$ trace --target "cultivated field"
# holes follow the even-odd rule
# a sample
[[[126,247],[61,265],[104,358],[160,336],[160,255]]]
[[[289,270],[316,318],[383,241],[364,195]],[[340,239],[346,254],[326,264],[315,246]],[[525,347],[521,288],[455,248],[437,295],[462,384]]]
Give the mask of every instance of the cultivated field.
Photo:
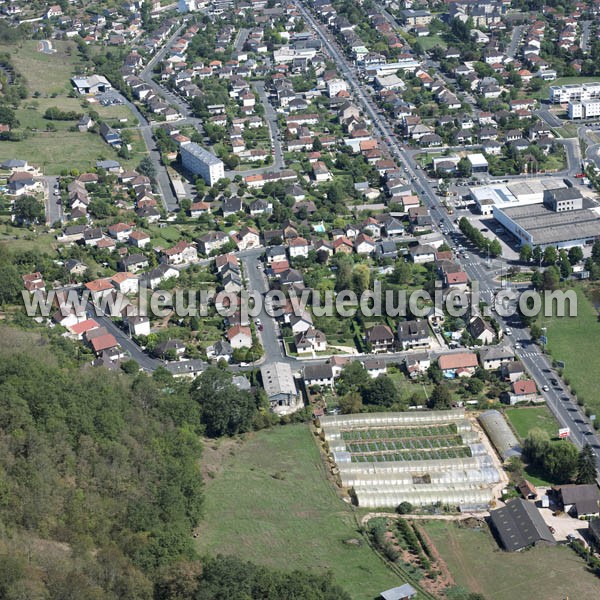
[[[456,583],[474,592],[479,592],[488,600],[513,600],[517,598],[559,600],[567,598],[582,599],[598,598],[600,592],[600,579],[588,572],[583,561],[569,548],[560,546],[532,548],[522,552],[508,553],[500,549],[486,526],[476,530],[458,527],[455,523],[443,521],[430,521],[425,523],[425,530],[447,564]]]
[[[217,450],[208,441],[204,456],[204,467],[210,471],[206,481],[206,515],[199,530],[198,545],[200,552],[232,554],[273,567],[288,570],[303,568],[321,572],[331,572],[339,583],[354,597],[361,600],[375,598],[381,591],[402,583],[369,548],[357,530],[357,523],[351,507],[339,499],[327,477],[317,446],[307,425],[291,425],[248,435],[245,442],[223,441]]]

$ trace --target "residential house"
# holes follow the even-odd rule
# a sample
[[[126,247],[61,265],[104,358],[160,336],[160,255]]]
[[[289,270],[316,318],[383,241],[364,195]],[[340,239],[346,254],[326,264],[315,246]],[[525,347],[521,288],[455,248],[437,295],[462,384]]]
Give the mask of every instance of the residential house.
[[[141,254],[132,254],[126,256],[121,259],[120,264],[122,270],[134,273],[143,269],[148,268],[149,265],[149,261],[147,257]]]
[[[371,378],[376,378],[387,373],[387,369],[386,362],[381,358],[369,358],[362,362],[363,366]]]
[[[491,344],[494,342],[496,335],[495,331],[489,322],[485,321],[481,316],[476,316],[468,323],[468,331],[473,339],[480,342],[485,345]]]
[[[332,366],[328,364],[321,365],[308,365],[304,367],[303,375],[304,385],[306,389],[317,386],[333,388],[334,382],[334,376]]]
[[[181,240],[174,247],[162,251],[161,262],[165,262],[172,265],[185,264],[197,261],[198,257],[196,248],[194,244]]]
[[[404,350],[415,349],[422,349],[429,348],[430,344],[429,330],[427,320],[418,319],[416,320],[399,322],[397,334],[399,346]]]
[[[395,342],[395,338],[394,334],[389,326],[384,324],[378,324],[366,329],[365,334],[365,342],[369,345],[372,352],[390,352],[394,350]]]
[[[478,366],[478,360],[476,354],[468,352],[464,352],[460,353],[457,353],[441,355],[438,359],[438,364],[445,378],[466,377],[470,377],[475,371]]]
[[[230,242],[229,236],[225,233],[221,231],[212,231],[198,238],[197,242],[201,253],[208,255],[212,253],[212,252],[221,248]]]
[[[599,514],[599,491],[597,485],[595,484],[577,485],[575,484],[563,485],[558,488],[558,496],[565,512],[577,518],[596,516]]]
[[[234,325],[227,330],[226,336],[230,344],[233,349],[248,348],[252,347],[252,335],[250,327],[241,325]]]
[[[520,402],[531,402],[536,401],[538,397],[536,384],[533,380],[527,379],[521,379],[511,384],[511,392],[508,396],[510,405],[514,405]]]
[[[479,356],[482,368],[486,370],[496,370],[501,368],[506,363],[514,361],[515,357],[514,353],[509,346],[502,345],[500,346],[486,346],[479,351]]]
[[[296,351],[300,354],[325,351],[327,347],[327,342],[325,334],[319,330],[318,330],[313,327],[310,327],[303,332],[299,332],[295,337],[295,343]]]

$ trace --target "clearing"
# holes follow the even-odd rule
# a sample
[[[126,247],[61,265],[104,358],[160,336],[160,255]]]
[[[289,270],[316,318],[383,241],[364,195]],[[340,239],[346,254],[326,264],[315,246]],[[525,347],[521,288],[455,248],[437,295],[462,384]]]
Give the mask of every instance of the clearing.
[[[207,441],[206,446],[216,446],[204,456],[204,469],[210,473],[206,481],[205,517],[198,530],[198,551],[213,554],[220,553],[234,555],[272,567],[287,570],[297,568],[330,573],[356,599],[375,598],[381,591],[403,583],[370,548],[360,534],[353,509],[339,498],[327,478],[324,465],[311,431],[306,424],[279,427],[247,435],[242,443],[227,442],[227,447],[219,451],[221,442]]]
[[[569,548],[562,546],[532,548],[522,552],[509,553],[500,550],[487,526],[472,529],[446,521],[429,521],[424,523],[425,530],[447,564],[456,583],[484,596],[487,600],[512,600],[516,598],[546,598],[550,599],[577,598],[598,598],[600,587],[599,579],[588,571],[584,562]]]

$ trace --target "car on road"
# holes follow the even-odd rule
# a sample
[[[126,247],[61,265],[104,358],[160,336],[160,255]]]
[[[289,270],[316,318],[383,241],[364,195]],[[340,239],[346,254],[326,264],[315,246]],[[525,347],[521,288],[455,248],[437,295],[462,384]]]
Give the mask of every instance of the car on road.
[[[550,389],[548,385],[544,385],[543,387],[542,385],[542,389],[544,392],[548,392],[549,390]]]
[[[506,328],[505,330],[505,334],[509,336],[512,335],[512,330],[510,328]]]
[[[558,383],[557,379],[553,378],[550,378],[550,382],[553,386],[557,386],[558,384]]]
[[[514,346],[515,348],[516,349],[520,349],[522,348],[521,344],[517,342],[517,344],[516,342]]]

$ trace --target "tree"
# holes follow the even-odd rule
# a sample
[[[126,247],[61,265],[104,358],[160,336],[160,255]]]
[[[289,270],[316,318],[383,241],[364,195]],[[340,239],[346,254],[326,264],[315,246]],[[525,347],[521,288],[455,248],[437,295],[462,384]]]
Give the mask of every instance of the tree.
[[[531,261],[533,252],[531,246],[527,244],[524,244],[521,248],[519,253],[520,259],[522,262],[526,262],[527,263]]]
[[[532,338],[532,340],[536,341],[541,337],[542,333],[543,333],[541,328],[537,323],[533,323],[530,327],[530,334]]]
[[[586,443],[579,454],[577,462],[577,469],[576,484],[591,484],[595,483],[597,473],[596,472],[596,463],[594,454],[591,445]]]
[[[596,263],[600,263],[600,240],[596,240],[593,245],[592,248],[591,255],[592,261]]]
[[[361,363],[357,361],[352,361],[343,367],[340,374],[337,385],[338,393],[343,395],[353,391],[360,391],[370,382],[370,377],[368,373]]]
[[[22,282],[17,269],[13,264],[7,263],[0,263],[0,305],[7,303],[14,303],[20,296],[20,292],[22,288]]]
[[[544,249],[543,260],[544,264],[549,265],[555,265],[558,259],[558,254],[556,248],[552,246],[549,246]]]
[[[543,288],[546,290],[555,290],[559,286],[560,280],[560,272],[556,266],[551,266],[544,270],[543,277]]]
[[[404,501],[399,504],[396,509],[396,513],[403,515],[407,514],[411,514],[413,510],[413,506],[410,502],[406,501]]]
[[[574,480],[577,473],[578,461],[578,452],[575,445],[565,440],[550,445],[543,459],[543,467],[545,471],[552,480],[557,483],[568,483]]]
[[[538,464],[542,459],[548,448],[550,441],[548,433],[540,428],[534,427],[529,432],[523,443],[523,455],[527,461],[534,464]]]
[[[338,405],[340,409],[343,414],[350,414],[362,412],[363,406],[362,398],[359,392],[355,391],[351,391],[340,397],[338,401]]]
[[[390,281],[395,284],[400,285],[404,285],[410,283],[412,279],[412,268],[411,264],[403,259],[398,260],[390,277]]]
[[[359,295],[363,293],[364,291],[369,289],[370,281],[370,270],[367,264],[362,263],[355,266],[352,274],[352,278],[353,290]]]
[[[471,176],[472,172],[472,166],[470,161],[466,157],[462,157],[459,161],[457,165],[457,172],[460,178],[467,178]]]
[[[121,363],[121,368],[125,373],[130,374],[134,374],[138,372],[139,370],[139,364],[134,359],[130,359]]]
[[[501,255],[502,253],[502,247],[500,243],[497,239],[495,239],[490,243],[489,248],[490,255],[493,257],[497,257]]]
[[[574,246],[568,250],[568,258],[571,264],[574,265],[582,261],[584,257],[582,248],[579,246]]]
[[[40,222],[44,217],[44,206],[34,197],[29,195],[25,195],[17,198],[14,203],[13,212],[16,222],[20,225],[27,225]]]
[[[398,393],[396,387],[391,379],[385,375],[381,375],[376,378],[371,380],[362,386],[362,399],[365,404],[370,404],[389,407],[398,401]]]
[[[447,409],[451,408],[452,402],[452,398],[451,393],[447,384],[439,383],[434,389],[429,399],[428,406],[432,409]]]
[[[571,276],[572,272],[572,267],[567,254],[563,249],[559,254],[559,265],[560,275],[563,279],[567,279]]]
[[[138,171],[141,175],[145,175],[151,179],[154,179],[156,175],[156,170],[154,165],[150,157],[146,155],[141,161],[138,166]]]
[[[544,253],[540,246],[536,246],[533,250],[532,255],[534,262],[539,266]]]
[[[222,370],[215,366],[210,366],[194,382],[192,386],[192,397],[200,404],[202,422],[206,428],[206,434],[211,437],[217,437],[225,435],[234,435],[251,429],[252,419],[257,409],[255,399],[247,392],[238,390],[232,382],[231,374]]]

